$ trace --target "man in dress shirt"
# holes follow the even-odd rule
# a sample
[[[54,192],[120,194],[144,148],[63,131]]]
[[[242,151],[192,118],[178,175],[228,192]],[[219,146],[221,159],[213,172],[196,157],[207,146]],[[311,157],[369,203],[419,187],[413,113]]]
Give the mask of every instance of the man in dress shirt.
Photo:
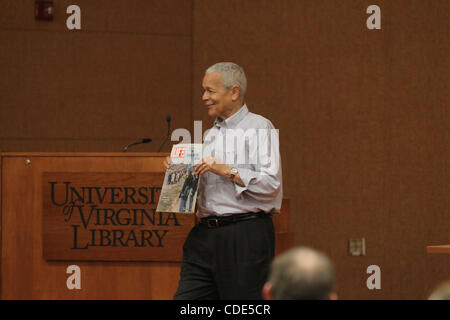
[[[195,173],[200,175],[196,214],[200,222],[190,231],[183,248],[183,258],[178,289],[173,299],[261,299],[261,294],[274,254],[274,231],[271,215],[279,212],[282,199],[282,180],[278,133],[271,122],[262,116],[249,112],[244,100],[247,82],[244,70],[239,66],[230,62],[222,62],[214,65],[206,70],[202,84],[204,92],[202,99],[209,116],[216,120],[206,136],[203,150],[204,158],[195,167]]]

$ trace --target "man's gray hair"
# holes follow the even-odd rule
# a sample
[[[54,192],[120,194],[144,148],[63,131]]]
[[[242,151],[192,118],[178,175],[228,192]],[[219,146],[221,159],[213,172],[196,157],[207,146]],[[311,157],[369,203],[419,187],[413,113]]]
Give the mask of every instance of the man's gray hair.
[[[231,89],[236,84],[240,89],[240,93],[239,98],[244,99],[247,87],[247,81],[245,73],[242,67],[234,63],[230,62],[220,62],[213,65],[206,70],[205,74],[210,74],[208,73],[216,72],[220,73],[225,87],[227,90]]]
[[[308,248],[302,247],[292,249],[276,258],[272,264],[268,281],[272,286],[272,298],[278,300],[322,300],[329,299],[334,287],[335,275],[334,267],[328,257],[318,251]]]

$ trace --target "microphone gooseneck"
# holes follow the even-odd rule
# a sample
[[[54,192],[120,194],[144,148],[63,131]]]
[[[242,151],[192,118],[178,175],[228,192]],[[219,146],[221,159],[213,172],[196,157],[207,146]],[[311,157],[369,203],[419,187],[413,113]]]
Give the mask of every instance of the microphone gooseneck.
[[[135,142],[129,144],[123,148],[122,152],[126,152],[128,149],[130,147],[135,145],[148,143],[152,141],[153,140],[149,138],[145,138],[139,141]]]
[[[167,134],[166,136],[159,147],[157,151],[157,152],[161,152],[160,151],[165,143],[168,139],[170,135],[170,130],[171,116],[169,115],[167,115],[166,119],[168,126]]]

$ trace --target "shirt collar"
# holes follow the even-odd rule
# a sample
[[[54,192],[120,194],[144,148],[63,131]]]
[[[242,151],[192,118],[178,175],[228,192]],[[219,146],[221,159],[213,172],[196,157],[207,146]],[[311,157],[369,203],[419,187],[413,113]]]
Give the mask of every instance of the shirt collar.
[[[224,120],[220,119],[221,118],[216,118],[214,125],[219,128],[222,127],[229,128],[233,128],[237,126],[237,125],[249,112],[248,108],[244,102],[244,105],[234,114],[230,117]]]

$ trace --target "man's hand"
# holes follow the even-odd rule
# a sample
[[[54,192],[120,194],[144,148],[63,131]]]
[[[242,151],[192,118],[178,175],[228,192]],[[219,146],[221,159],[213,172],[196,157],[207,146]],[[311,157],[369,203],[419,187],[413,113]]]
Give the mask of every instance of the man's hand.
[[[170,157],[166,157],[163,163],[167,170],[168,168],[169,170],[170,164]]]
[[[194,166],[194,173],[197,174],[202,175],[207,172],[211,172],[219,175],[223,175],[223,173],[219,171],[222,167],[214,157],[210,156],[202,159],[199,163]]]
[[[209,157],[203,158],[198,164],[194,166],[195,172],[193,173],[197,174],[202,175],[208,171],[218,175],[230,179],[230,174],[231,166],[218,162],[214,157],[210,156]],[[237,174],[232,181],[242,186],[245,186],[239,174]]]

